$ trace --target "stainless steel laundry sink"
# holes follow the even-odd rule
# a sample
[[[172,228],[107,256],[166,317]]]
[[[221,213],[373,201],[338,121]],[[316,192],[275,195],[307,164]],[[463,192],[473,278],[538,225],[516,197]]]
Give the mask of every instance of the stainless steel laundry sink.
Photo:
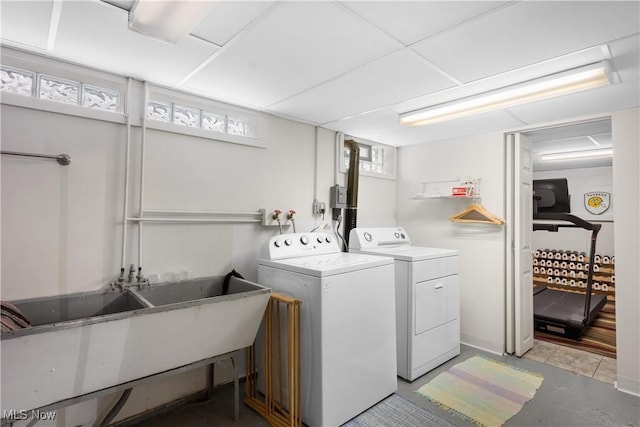
[[[226,295],[234,295],[257,290],[254,284],[247,281],[234,279],[230,280],[228,288],[226,293],[223,292],[223,282],[219,280],[212,280],[209,278],[199,278],[186,281],[155,284],[151,286],[147,286],[140,289],[131,288],[130,292],[137,296],[140,296],[154,306],[163,306],[189,302],[202,303],[204,299],[213,298],[222,298]]]
[[[12,302],[24,315],[37,330],[26,329],[14,332],[18,334],[27,332],[34,333],[44,327],[72,326],[73,322],[88,323],[99,320],[98,318],[105,316],[112,317],[117,314],[149,307],[129,293],[96,291],[91,292],[71,294],[22,300]],[[61,325],[68,322],[68,325]]]
[[[1,372],[2,410],[19,409],[33,409],[180,367],[249,346],[253,343],[270,295],[270,289],[238,278],[231,278],[227,295],[222,295],[223,277],[209,277],[194,280],[154,285],[140,289],[112,290],[12,301],[32,323],[31,327],[5,333],[1,336]]]

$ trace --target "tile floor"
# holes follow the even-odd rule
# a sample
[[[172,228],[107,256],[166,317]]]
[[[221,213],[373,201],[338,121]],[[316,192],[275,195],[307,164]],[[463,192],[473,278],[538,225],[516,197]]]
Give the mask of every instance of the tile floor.
[[[616,377],[616,359],[614,359],[580,350],[562,346],[544,341],[534,340],[533,348],[522,357],[532,360],[554,366],[607,383],[614,384]]]

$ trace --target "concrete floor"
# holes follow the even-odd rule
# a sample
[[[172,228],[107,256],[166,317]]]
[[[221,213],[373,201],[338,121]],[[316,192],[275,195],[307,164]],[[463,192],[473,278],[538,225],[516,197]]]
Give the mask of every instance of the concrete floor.
[[[640,427],[640,398],[616,391],[612,384],[559,367],[545,364],[535,360],[510,356],[500,356],[485,352],[466,346],[462,346],[460,355],[411,383],[398,378],[398,394],[459,426],[473,427],[474,424],[467,422],[440,408],[414,392],[439,374],[454,365],[470,357],[480,354],[543,375],[543,383],[533,399],[524,405],[522,410],[508,421],[505,426],[527,427],[531,426],[586,427],[629,426]],[[237,422],[233,420],[233,385],[226,385],[217,389],[214,397],[211,401],[187,405],[170,413],[155,417],[137,425],[141,427],[172,427],[177,425],[190,427],[211,426],[236,426],[240,427],[267,426],[269,425],[249,408],[241,404],[240,418]]]

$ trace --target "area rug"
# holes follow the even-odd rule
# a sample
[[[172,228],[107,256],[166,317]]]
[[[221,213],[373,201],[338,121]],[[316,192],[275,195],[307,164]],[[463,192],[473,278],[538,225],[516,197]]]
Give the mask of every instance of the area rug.
[[[383,426],[404,427],[429,426],[456,427],[452,423],[407,400],[396,394],[395,393],[366,411],[362,413],[345,424],[341,427],[379,427]]]
[[[615,359],[617,351],[616,344],[615,301],[608,299],[606,304],[594,320],[592,324],[583,331],[581,342],[560,336],[546,333],[542,331],[535,330],[535,339],[550,342],[564,346],[586,351]]]
[[[542,383],[543,379],[541,375],[525,371],[519,368],[481,356],[475,356],[453,366],[447,371],[442,373],[416,391],[419,394],[461,417],[481,426],[500,426],[514,415],[518,413],[527,401],[531,400]]]

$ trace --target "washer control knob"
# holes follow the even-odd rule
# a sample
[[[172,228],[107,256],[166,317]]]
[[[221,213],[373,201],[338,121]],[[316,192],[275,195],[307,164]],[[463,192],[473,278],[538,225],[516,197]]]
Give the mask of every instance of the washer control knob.
[[[275,240],[274,243],[275,247],[277,247],[278,248],[282,246],[282,241],[280,240]]]
[[[324,238],[323,240],[322,236],[318,236],[317,238],[317,242],[321,244],[322,243],[324,242]]]
[[[286,246],[291,246],[292,242],[291,239],[287,238],[284,242]]]
[[[331,236],[327,236],[325,240],[327,243],[331,243],[332,242],[332,238]]]
[[[401,233],[402,240],[403,239],[407,238],[405,237],[407,236],[403,233]]]
[[[364,237],[367,242],[371,242],[372,240],[372,236],[369,232],[365,232],[364,235]]]
[[[300,237],[300,241],[303,245],[307,245],[309,243],[309,239],[308,236],[304,235]]]
[[[394,234],[396,238],[400,238],[400,233],[397,232],[395,233]]]

